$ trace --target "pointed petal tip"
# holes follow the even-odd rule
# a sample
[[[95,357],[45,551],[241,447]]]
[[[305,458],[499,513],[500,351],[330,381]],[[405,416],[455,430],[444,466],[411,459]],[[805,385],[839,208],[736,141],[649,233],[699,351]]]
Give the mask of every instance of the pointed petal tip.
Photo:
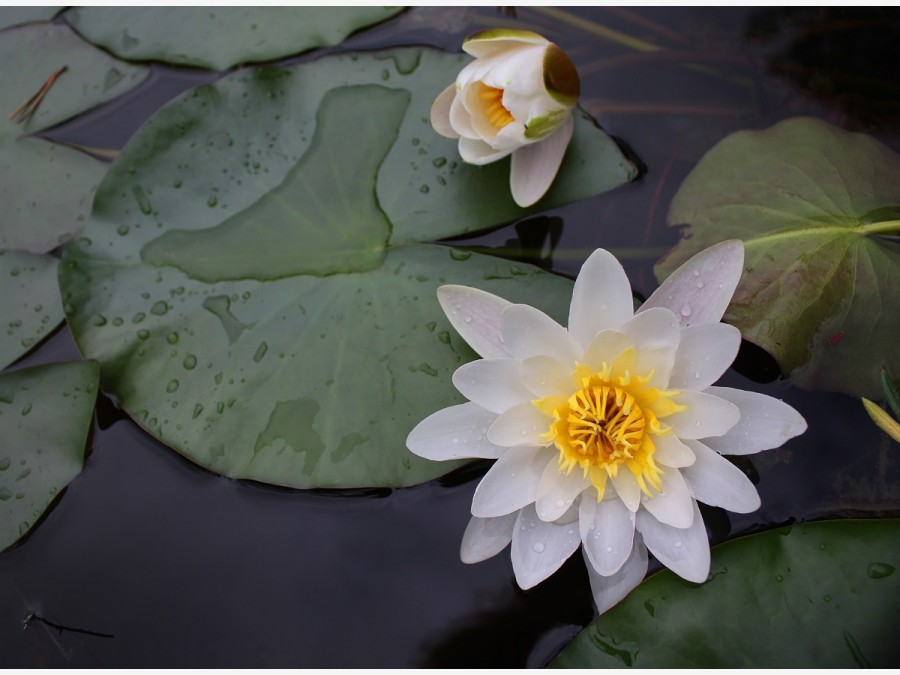
[[[544,139],[518,148],[512,155],[510,179],[510,187],[514,201],[522,208],[526,208],[538,202],[549,190],[559,170],[574,131],[574,120],[570,114],[559,128]]]

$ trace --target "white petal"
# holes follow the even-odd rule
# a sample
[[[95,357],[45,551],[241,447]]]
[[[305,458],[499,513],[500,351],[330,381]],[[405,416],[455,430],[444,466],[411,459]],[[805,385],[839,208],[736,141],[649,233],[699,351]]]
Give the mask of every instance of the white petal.
[[[707,393],[685,390],[672,399],[687,406],[686,410],[680,411],[662,419],[665,424],[671,425],[675,434],[682,439],[695,439],[722,435],[737,424],[740,418],[740,412],[737,406],[723,398]]]
[[[621,467],[615,476],[610,479],[616,492],[627,508],[633,512],[638,510],[641,499],[641,490],[634,475],[626,467]]]
[[[480,32],[463,41],[462,49],[473,56],[481,58],[524,45],[539,44],[548,44],[548,40],[536,33],[529,31],[501,28],[503,29],[489,29]]]
[[[560,471],[558,463],[550,461],[546,466],[539,485],[535,505],[536,511],[540,519],[549,522],[556,521],[564,515],[578,496],[591,485],[590,479],[583,477],[583,472],[576,469],[568,475]]]
[[[473,350],[484,358],[500,358],[510,356],[501,342],[501,315],[503,310],[511,304],[509,301],[479,289],[457,285],[445,285],[438,288],[437,295],[440,305],[454,328]]]
[[[458,391],[471,401],[495,413],[501,413],[516,405],[528,402],[533,398],[532,394],[522,383],[519,373],[519,362],[514,359],[489,359],[477,360],[463,365],[454,372],[452,380]]]
[[[593,596],[599,614],[602,614],[622,600],[636,587],[642,582],[647,571],[648,565],[647,547],[640,541],[640,536],[636,535],[630,556],[616,573],[608,576],[602,576],[593,567],[585,552],[586,564]]]
[[[722,454],[745,455],[781,446],[786,441],[804,432],[807,427],[805,419],[792,407],[778,399],[754,392],[722,387],[710,387],[707,391],[730,401],[740,409],[740,421],[725,434],[717,438],[704,439],[704,443],[712,449]]]
[[[623,324],[618,330],[630,338],[631,342],[639,351],[644,349],[653,350],[664,348],[677,349],[681,338],[681,327],[678,319],[669,309],[658,307],[637,314]]]
[[[642,505],[648,511],[660,522],[677,528],[687,528],[692,524],[694,513],[694,503],[690,489],[678,469],[668,469],[661,475],[662,487],[662,493],[656,493],[651,497],[643,496]]]
[[[456,96],[455,82],[442,91],[435,100],[431,107],[430,116],[431,125],[439,135],[449,138],[458,138],[459,134],[452,128],[450,117],[450,112],[451,106]]]
[[[542,398],[553,395],[568,397],[575,390],[571,374],[572,366],[566,366],[554,357],[538,355],[523,360],[520,365],[520,374],[522,381],[529,391],[537,398]]]
[[[705,526],[698,508],[694,502],[694,514],[692,526],[685,529],[677,528],[661,523],[648,512],[642,509],[636,514],[636,529],[640,532],[647,547],[660,562],[686,580],[701,583],[707,580],[710,563],[710,551]]]
[[[465,162],[475,165],[483,165],[488,164],[503,158],[513,152],[509,149],[495,149],[483,140],[463,137],[461,137],[458,144],[458,148],[460,155]]]
[[[504,346],[513,357],[523,359],[538,355],[552,356],[565,364],[573,366],[578,354],[576,345],[565,329],[541,311],[528,305],[511,305],[503,311],[501,318],[501,333]]]
[[[596,371],[602,370],[604,365],[611,365],[622,352],[633,346],[631,339],[623,333],[613,330],[602,330],[595,335],[586,346],[584,355],[581,362]]]
[[[592,567],[601,575],[608,576],[617,572],[631,555],[633,546],[635,514],[618,499],[605,500],[598,503],[596,499],[587,495],[581,499],[580,510],[580,533],[586,555]]]
[[[457,137],[463,137],[472,139],[476,139],[480,138],[472,125],[470,114],[463,103],[463,99],[460,95],[461,91],[454,86],[456,93],[451,103],[448,113],[449,124]]]
[[[511,163],[510,186],[514,201],[523,208],[533,205],[548,191],[557,174],[574,131],[574,121],[570,115],[558,129],[542,140],[522,146],[513,152]]]
[[[634,303],[629,282],[624,268],[610,252],[598,248],[587,260],[582,267],[574,286],[568,321],[569,331],[585,348],[600,330],[613,329],[618,330],[633,314]]]
[[[425,458],[439,461],[466,458],[498,458],[508,449],[489,442],[486,433],[498,416],[473,403],[465,403],[440,410],[420,422],[410,433],[407,438],[407,446],[411,452]]]
[[[547,578],[563,564],[579,546],[580,542],[576,524],[559,525],[542,521],[538,518],[533,506],[528,506],[520,511],[512,536],[511,559],[517,582],[522,589],[528,589]]]
[[[690,448],[679,440],[673,433],[666,435],[659,435],[653,436],[652,440],[656,449],[653,457],[656,462],[667,467],[678,468],[688,466],[694,463],[695,459],[694,455]]]
[[[733,362],[738,352],[741,341],[741,333],[736,327],[720,323],[706,323],[688,326],[683,329],[681,341],[676,354],[675,363],[670,375],[669,387],[676,389],[689,389],[701,392],[717,381]]]
[[[634,373],[642,377],[652,376],[647,382],[646,386],[660,388],[667,388],[671,372],[675,362],[676,352],[671,346],[657,349],[642,349],[637,352],[634,368]]]
[[[757,490],[743,472],[723,457],[700,442],[690,440],[686,442],[696,455],[695,464],[682,470],[684,477],[696,499],[712,506],[718,506],[737,513],[750,513],[759,508],[761,502]]]
[[[505,452],[484,476],[475,491],[471,508],[472,515],[484,518],[496,517],[508,514],[534,502],[541,476],[548,461],[556,461],[555,455],[544,448],[534,447],[521,447]]]
[[[460,551],[461,561],[468,564],[480,562],[489,558],[500,552],[511,542],[513,530],[518,512],[514,512],[506,515],[494,518],[485,518],[471,517],[463,536]]]
[[[544,445],[547,441],[541,437],[548,432],[552,423],[552,419],[539,410],[535,405],[529,402],[515,406],[501,413],[488,430],[487,437],[493,443],[507,447],[527,445]]]
[[[639,313],[655,307],[665,307],[673,311],[683,325],[718,322],[726,310],[741,276],[744,257],[744,249],[741,240],[727,240],[704,250],[692,257],[671,274],[640,308]]]

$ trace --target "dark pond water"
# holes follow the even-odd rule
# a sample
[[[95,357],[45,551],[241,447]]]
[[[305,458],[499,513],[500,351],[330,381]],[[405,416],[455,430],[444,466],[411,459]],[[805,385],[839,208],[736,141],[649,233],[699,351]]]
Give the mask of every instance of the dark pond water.
[[[5,667],[436,666],[542,666],[592,619],[593,609],[584,563],[576,555],[553,577],[528,592],[517,589],[507,553],[471,567],[458,562],[458,549],[473,492],[488,463],[478,462],[437,481],[407,489],[339,492],[293,491],[219,477],[195,466],[139,429],[105,395],[100,396],[86,467],[26,538],[0,556],[0,661]],[[514,25],[538,31],[565,48],[582,71],[583,106],[638,159],[644,170],[641,179],[616,191],[455,243],[537,263],[572,277],[591,250],[601,245],[621,255],[636,291],[646,296],[656,287],[651,265],[679,236],[664,225],[669,202],[683,178],[707,149],[733,130],[765,127],[795,115],[815,115],[854,130],[863,130],[900,150],[900,77],[897,70],[900,23],[896,9],[589,9],[556,14],[521,8],[515,12],[455,9],[414,10],[349,40],[341,50],[425,43],[456,52],[463,36],[492,25]],[[763,507],[745,516],[708,508],[703,512],[714,543],[784,523],[828,518],[900,515],[900,467],[896,448],[870,424],[858,400],[843,395],[800,391],[779,380],[765,354],[746,346],[724,383],[784,398],[809,420],[809,432],[780,449],[741,459],[739,464],[758,485]],[[155,65],[148,81],[125,97],[45,135],[97,147],[119,148],[154,110],[187,88],[216,79],[215,74]],[[14,367],[80,358],[66,327]],[[635,50],[596,34],[595,23],[660,46],[658,50]],[[22,627],[32,613],[64,629],[34,620]]]

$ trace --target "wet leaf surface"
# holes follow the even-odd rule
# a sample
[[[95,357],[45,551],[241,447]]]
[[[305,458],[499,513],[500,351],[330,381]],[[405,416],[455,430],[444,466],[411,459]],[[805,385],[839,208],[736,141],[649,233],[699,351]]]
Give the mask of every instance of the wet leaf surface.
[[[4,368],[34,347],[40,340],[54,330],[64,318],[57,282],[58,259],[17,251],[0,251],[0,277],[3,281],[3,292],[0,296],[0,315],[2,322],[0,326],[0,369]]]
[[[671,205],[669,224],[689,224],[685,238],[656,268],[658,278],[665,277],[691,255],[721,240],[742,238],[746,251],[744,275],[724,320],[740,328],[745,337],[773,354],[784,373],[799,387],[832,390],[873,397],[879,396],[881,368],[900,373],[900,352],[896,348],[900,297],[896,292],[900,278],[900,156],[868,135],[847,132],[813,118],[796,118],[762,131],[743,131],[732,134],[710,150],[683,183]]]
[[[82,7],[67,11],[66,19],[90,41],[125,59],[134,60],[156,60],[176,64],[223,70],[235,65],[272,60],[300,53],[314,48],[336,45],[353,32],[385,20],[401,11],[398,7]]]
[[[3,32],[0,36],[0,61],[4,64],[0,76],[0,197],[4,207],[4,216],[0,224],[0,248],[47,252],[68,239],[82,227],[90,210],[93,193],[106,170],[107,165],[73,149],[32,136],[121,94],[143,80],[148,72],[145,68],[126,64],[85,43],[64,25],[36,24]],[[47,80],[57,73],[56,78],[32,114],[20,107],[41,90]],[[8,117],[17,110],[22,111],[13,120]]]
[[[894,628],[900,616],[900,574],[895,573],[900,559],[900,520],[814,522],[752,535],[714,548],[709,581],[699,587],[666,570],[652,576],[618,605],[591,623],[563,652],[553,665],[557,667],[720,668],[758,667],[767,668],[818,668],[890,667],[896,664],[897,650]]]
[[[289,69],[242,72],[191,93],[161,111],[132,139],[100,189],[90,225],[65,253],[61,278],[64,300],[78,347],[103,363],[103,382],[141,426],[195,461],[221,474],[294,487],[402,486],[428,480],[455,467],[414,457],[404,446],[409,429],[434,410],[462,401],[449,380],[454,369],[474,355],[452,330],[436,300],[436,287],[447,282],[478,286],[514,301],[527,301],[562,319],[567,310],[572,283],[534,267],[421,243],[501,223],[522,214],[508,192],[508,163],[475,168],[454,160],[456,143],[432,133],[427,116],[432,100],[459,68],[463,58],[421,48],[332,57]],[[602,192],[630,180],[636,171],[611,140],[589,120],[579,116],[575,140],[557,185],[540,205],[542,209]]]
[[[99,373],[98,365],[92,361],[38,366],[0,375],[0,516],[0,550],[5,549],[28,532],[55,497],[81,470],[96,396]]]

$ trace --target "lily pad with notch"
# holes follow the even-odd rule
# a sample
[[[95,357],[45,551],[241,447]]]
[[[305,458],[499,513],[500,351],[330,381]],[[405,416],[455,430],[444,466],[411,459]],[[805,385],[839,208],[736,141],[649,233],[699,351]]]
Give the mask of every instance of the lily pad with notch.
[[[870,397],[878,395],[881,367],[900,373],[900,352],[896,349],[900,296],[900,238],[900,155],[866,134],[848,132],[811,117],[787,120],[763,131],[740,131],[726,138],[708,152],[683,183],[672,202],[668,218],[671,225],[687,224],[684,238],[655,268],[661,280],[693,254],[724,239],[739,238],[745,243],[745,272],[724,320],[740,328],[745,338],[766,349],[778,362],[782,371],[799,387],[837,391]]]
[[[0,248],[26,250],[38,253],[47,252],[71,238],[83,225],[90,210],[93,194],[108,166],[80,151],[34,136],[123,93],[142,81],[148,72],[146,68],[123,63],[84,42],[65,25],[33,24],[0,33],[0,113],[0,199],[4,207],[4,216],[0,225]]]
[[[479,168],[455,161],[455,143],[432,132],[427,118],[431,101],[459,69],[464,58],[427,49],[401,49],[383,53],[339,55],[287,69],[243,71],[189,93],[157,113],[126,147],[99,190],[91,222],[65,254],[60,275],[64,304],[79,348],[103,365],[103,383],[139,423],[182,454],[220,474],[295,487],[403,486],[427,480],[455,468],[451,463],[433,463],[410,454],[404,444],[409,430],[429,413],[462,400],[450,384],[452,370],[475,355],[453,332],[436,299],[436,288],[445,282],[478,286],[514,301],[528,301],[563,319],[572,282],[536,268],[424,242],[500,224],[523,214],[508,193],[508,162]],[[556,183],[537,210],[598,194],[632,179],[636,169],[592,120],[579,116],[575,139]]]

